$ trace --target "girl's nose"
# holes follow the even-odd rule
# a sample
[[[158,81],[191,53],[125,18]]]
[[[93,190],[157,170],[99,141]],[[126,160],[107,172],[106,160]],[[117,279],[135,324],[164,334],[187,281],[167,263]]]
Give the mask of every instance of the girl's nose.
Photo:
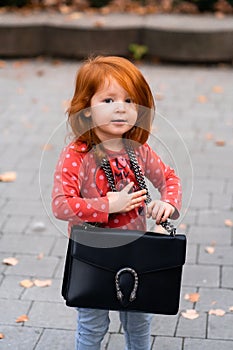
[[[123,102],[116,102],[116,109],[115,107],[116,112],[125,112],[125,103]]]

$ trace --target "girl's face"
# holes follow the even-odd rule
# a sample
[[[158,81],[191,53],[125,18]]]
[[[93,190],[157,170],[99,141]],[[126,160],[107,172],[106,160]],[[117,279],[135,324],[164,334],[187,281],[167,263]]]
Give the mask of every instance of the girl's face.
[[[121,138],[123,134],[130,130],[135,124],[137,120],[137,109],[128,92],[114,79],[110,78],[105,80],[105,82],[93,96],[91,100],[91,115],[93,126],[97,135],[102,142],[113,139]]]

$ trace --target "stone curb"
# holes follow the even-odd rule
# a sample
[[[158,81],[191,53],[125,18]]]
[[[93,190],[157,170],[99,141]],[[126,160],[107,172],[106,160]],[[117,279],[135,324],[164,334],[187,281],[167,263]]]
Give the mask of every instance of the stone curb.
[[[143,15],[127,14],[91,15],[80,13],[66,15],[45,13],[41,12],[26,16],[7,13],[0,15],[0,57],[30,57],[43,55],[52,57],[71,58],[82,58],[92,54],[107,54],[129,56],[129,44],[134,43],[148,46],[148,57],[156,58],[167,61],[188,62],[231,62],[233,58],[233,16],[227,16],[220,19],[214,16],[170,15]]]

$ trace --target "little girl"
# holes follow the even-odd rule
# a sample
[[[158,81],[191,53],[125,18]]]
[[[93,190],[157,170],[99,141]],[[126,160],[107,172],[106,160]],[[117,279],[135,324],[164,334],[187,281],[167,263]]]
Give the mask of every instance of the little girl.
[[[171,218],[178,219],[181,202],[181,190],[180,181],[173,169],[163,163],[159,156],[154,152],[146,142],[150,134],[155,106],[151,91],[145,79],[139,70],[129,60],[119,57],[99,57],[88,60],[82,65],[77,74],[75,90],[68,113],[68,120],[75,138],[62,152],[55,171],[54,180],[52,207],[55,217],[69,222],[69,233],[72,225],[86,222],[101,225],[102,227],[119,228],[126,230],[134,229],[146,231],[146,217],[154,219],[157,225]],[[101,342],[107,332],[109,324],[109,312],[105,310],[78,308],[78,323],[76,337],[76,350],[100,350]],[[124,330],[126,345],[126,350],[150,350],[150,330],[151,314],[132,312],[120,312],[120,319]],[[140,170],[160,192],[161,196],[160,200],[151,200],[148,205],[148,191],[142,186],[135,163],[135,158]]]

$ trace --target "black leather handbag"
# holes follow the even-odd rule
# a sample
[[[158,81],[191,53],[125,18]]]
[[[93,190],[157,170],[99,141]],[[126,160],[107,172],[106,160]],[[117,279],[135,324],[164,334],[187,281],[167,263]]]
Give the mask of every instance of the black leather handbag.
[[[68,306],[100,309],[138,311],[159,314],[175,315],[179,308],[180,290],[183,264],[185,263],[186,247],[186,236],[182,234],[173,234],[169,235],[151,232],[131,231],[112,229],[107,229],[85,225],[79,226],[74,226],[69,241],[62,290],[62,294]]]

